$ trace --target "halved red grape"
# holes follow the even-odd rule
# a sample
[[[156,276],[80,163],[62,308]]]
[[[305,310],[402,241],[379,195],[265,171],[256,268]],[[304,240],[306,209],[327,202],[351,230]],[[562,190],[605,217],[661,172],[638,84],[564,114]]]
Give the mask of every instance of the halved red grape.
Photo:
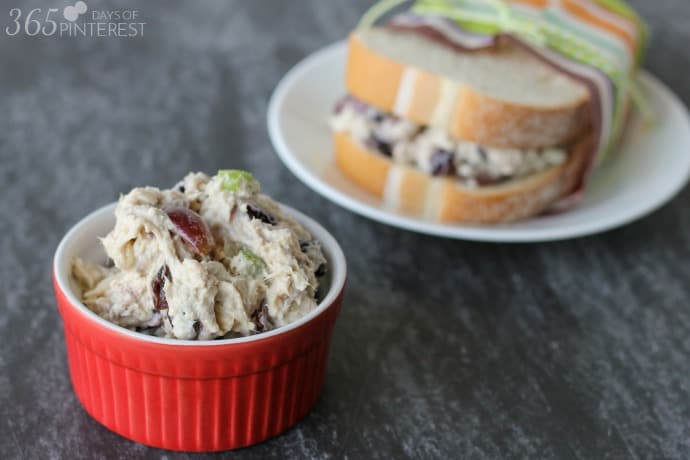
[[[214,248],[214,240],[209,228],[200,215],[185,207],[174,207],[166,210],[168,216],[173,224],[175,230],[182,240],[186,243],[199,255],[206,255]]]
[[[431,164],[431,172],[433,176],[449,175],[452,171],[453,167],[453,153],[449,151],[440,149],[435,151],[432,155],[430,160]]]

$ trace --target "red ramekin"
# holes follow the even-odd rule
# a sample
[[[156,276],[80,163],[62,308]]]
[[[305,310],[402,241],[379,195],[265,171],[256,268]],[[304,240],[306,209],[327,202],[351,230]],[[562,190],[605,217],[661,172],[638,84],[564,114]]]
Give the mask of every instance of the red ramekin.
[[[70,272],[70,262],[76,255],[95,262],[104,262],[106,257],[98,238],[106,235],[114,226],[114,203],[94,212],[75,225],[60,242],[54,258],[53,277],[57,305],[63,321],[70,374],[75,393],[88,413],[107,428],[127,438],[151,446],[180,451],[212,451],[232,449],[254,444],[281,433],[307,414],[316,402],[322,387],[332,332],[341,305],[346,275],[346,262],[339,244],[325,229],[308,217],[286,206],[284,210],[299,221],[321,244],[328,263],[328,273],[322,283],[323,300],[314,311],[290,325],[268,332],[243,338],[208,341],[192,341],[160,338],[134,332],[104,320],[83,305],[76,294]]]

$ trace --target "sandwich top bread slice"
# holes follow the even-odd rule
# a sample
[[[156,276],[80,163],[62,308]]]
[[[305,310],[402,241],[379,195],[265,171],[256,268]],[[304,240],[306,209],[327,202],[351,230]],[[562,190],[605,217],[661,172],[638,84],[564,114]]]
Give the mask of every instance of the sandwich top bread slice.
[[[446,130],[452,137],[496,147],[521,148],[539,148],[566,144],[579,136],[589,127],[589,93],[584,85],[555,70],[525,50],[507,43],[492,49],[467,52],[460,52],[419,32],[388,27],[375,27],[356,31],[350,36],[345,81],[349,93],[361,101],[419,124]]]

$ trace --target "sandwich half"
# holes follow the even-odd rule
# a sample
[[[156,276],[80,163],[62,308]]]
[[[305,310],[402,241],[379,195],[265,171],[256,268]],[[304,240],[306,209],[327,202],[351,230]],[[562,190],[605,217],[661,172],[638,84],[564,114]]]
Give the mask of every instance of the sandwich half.
[[[546,212],[579,187],[594,143],[591,96],[587,86],[550,66],[517,44],[504,40],[490,48],[474,51],[458,49],[457,45],[421,31],[385,26],[359,30],[350,35],[345,79],[348,93],[337,105],[331,120],[337,165],[350,180],[383,200],[386,206],[439,222],[497,223],[515,221]]]

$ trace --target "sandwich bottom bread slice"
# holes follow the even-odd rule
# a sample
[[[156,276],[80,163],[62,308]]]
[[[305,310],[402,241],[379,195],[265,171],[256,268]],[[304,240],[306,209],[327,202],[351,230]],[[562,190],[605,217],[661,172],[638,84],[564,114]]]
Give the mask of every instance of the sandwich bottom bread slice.
[[[593,135],[586,135],[564,147],[521,149],[491,148],[471,142],[450,138],[446,130],[418,125],[406,119],[383,112],[348,95],[339,102],[331,122],[334,138],[336,164],[347,177],[362,188],[383,200],[385,206],[430,220],[448,223],[460,222],[490,224],[516,221],[545,212],[560,199],[577,189],[594,142]]]

